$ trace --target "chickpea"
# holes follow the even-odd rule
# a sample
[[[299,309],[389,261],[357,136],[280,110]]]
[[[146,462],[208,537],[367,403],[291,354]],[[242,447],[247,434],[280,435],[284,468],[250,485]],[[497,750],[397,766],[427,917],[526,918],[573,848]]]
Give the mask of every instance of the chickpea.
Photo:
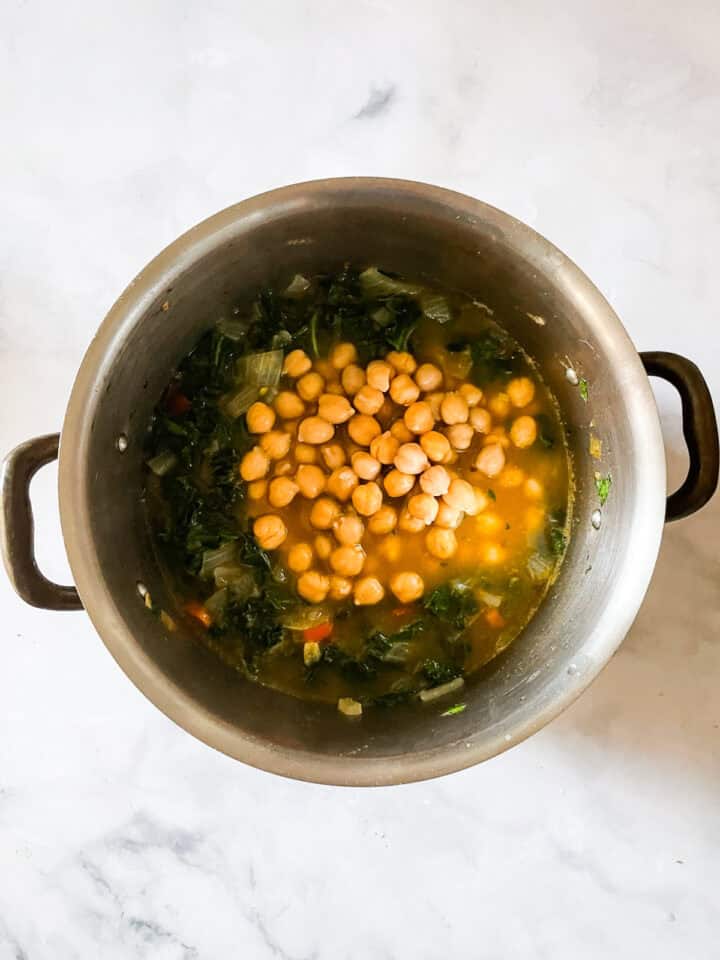
[[[302,573],[310,569],[313,559],[313,550],[309,543],[301,542],[293,545],[288,552],[287,564],[290,570],[296,573]]]
[[[509,437],[507,435],[505,428],[501,426],[494,427],[487,436],[483,438],[483,446],[487,446],[494,443],[499,445],[505,449],[509,447],[511,442]]]
[[[384,589],[379,581],[374,577],[364,577],[357,581],[354,588],[354,604],[360,606],[378,604],[384,598]]]
[[[448,438],[453,449],[462,452],[467,450],[471,445],[475,434],[472,426],[468,423],[455,424],[448,428],[447,432]]]
[[[326,496],[320,496],[313,504],[310,514],[310,524],[317,529],[324,530],[330,530],[340,515],[340,508],[337,502],[331,498]]]
[[[287,456],[290,448],[292,438],[290,434],[277,430],[270,430],[261,437],[260,442],[260,447],[271,460],[280,460]]]
[[[352,545],[342,545],[334,549],[330,555],[329,562],[332,569],[337,574],[348,577],[352,577],[357,575],[362,571],[365,561],[365,552],[359,544]]]
[[[481,559],[484,564],[489,565],[500,565],[504,560],[507,552],[497,543],[492,542],[484,545],[481,551]]]
[[[419,401],[410,405],[406,410],[403,419],[405,424],[409,430],[416,434],[423,434],[432,430],[435,422],[430,406],[427,402]]]
[[[305,406],[301,398],[295,393],[291,391],[280,391],[276,397],[274,403],[275,409],[279,416],[285,419],[294,419],[300,417],[305,411]]]
[[[381,465],[379,461],[370,454],[363,451],[359,451],[352,454],[351,460],[352,466],[356,474],[363,480],[375,480],[381,469]]]
[[[337,518],[333,525],[334,534],[339,543],[345,545],[353,545],[361,542],[364,532],[364,524],[360,518],[352,514],[347,514]]]
[[[466,481],[457,477],[451,481],[448,491],[443,498],[448,505],[469,514],[473,515],[476,508],[476,502],[472,486]]]
[[[356,409],[362,414],[373,415],[379,412],[383,406],[385,399],[384,394],[379,390],[369,385],[365,385],[356,393],[353,402]]]
[[[368,530],[375,535],[383,535],[391,533],[395,528],[397,524],[397,514],[395,510],[392,506],[385,504],[372,516],[368,520]]]
[[[533,381],[527,377],[519,377],[512,380],[507,384],[506,392],[512,405],[519,408],[524,407],[530,404],[534,398],[535,392],[535,387]]]
[[[451,529],[455,529],[460,526],[464,518],[463,512],[451,506],[443,501],[440,501],[438,513],[435,522],[435,526]]]
[[[535,442],[537,435],[537,427],[535,419],[533,417],[525,415],[518,418],[514,421],[510,429],[510,437],[515,446],[519,448],[525,448],[529,447]]]
[[[340,381],[333,380],[326,383],[326,393],[335,396],[345,396],[345,392],[343,387]]]
[[[412,375],[418,367],[413,355],[407,352],[392,351],[386,355],[387,362],[400,374]]]
[[[324,463],[328,470],[334,470],[346,464],[346,456],[343,447],[339,444],[331,444],[320,448],[320,454]]]
[[[415,373],[415,381],[420,389],[424,392],[429,392],[436,391],[442,384],[443,376],[441,370],[433,364],[429,363],[424,363],[419,366]]]
[[[475,461],[475,466],[477,470],[489,477],[495,477],[500,473],[505,464],[505,454],[502,446],[496,443],[483,447]]]
[[[416,384],[408,374],[403,373],[397,375],[392,381],[390,385],[390,395],[393,401],[398,404],[404,406],[408,406],[413,403],[418,399],[420,391]]]
[[[287,476],[275,477],[270,483],[268,491],[268,500],[271,506],[278,508],[282,508],[290,504],[299,491],[298,484]]]
[[[332,379],[337,373],[328,360],[319,358],[314,360],[314,370],[325,380]]]
[[[429,394],[425,397],[425,401],[429,404],[434,420],[437,421],[441,419],[441,408],[445,395],[443,392],[436,392]]]
[[[497,512],[493,511],[485,511],[474,520],[475,528],[476,532],[482,536],[493,536],[499,534],[503,527],[503,520]]]
[[[416,443],[407,443],[400,446],[393,462],[395,467],[403,473],[416,475],[422,473],[429,465],[428,459],[424,451],[420,445]]]
[[[395,373],[394,369],[388,362],[381,360],[375,360],[368,364],[366,373],[367,379],[367,383],[372,387],[384,393],[388,391],[391,380]]]
[[[269,550],[276,550],[285,540],[288,533],[287,528],[281,517],[274,514],[266,514],[255,519],[253,526],[253,532],[258,544],[262,549]]]
[[[524,471],[517,465],[510,464],[505,466],[497,478],[497,482],[500,487],[511,489],[519,487],[523,484],[525,477]]]
[[[410,533],[420,533],[426,526],[425,521],[410,514],[408,510],[406,509],[401,511],[398,521],[398,529]]]
[[[434,497],[439,497],[444,495],[448,491],[450,484],[450,477],[446,469],[442,466],[438,465],[434,465],[425,470],[420,476],[419,481],[420,486],[423,492]]]
[[[486,434],[490,431],[492,424],[492,419],[490,413],[483,408],[476,407],[471,410],[469,416],[470,423],[476,432]]]
[[[253,501],[258,501],[264,498],[267,492],[268,484],[267,480],[263,479],[259,479],[248,483],[247,490],[248,498]]]
[[[254,433],[265,433],[272,429],[274,425],[276,417],[275,411],[265,403],[259,401],[252,404],[248,410],[246,416],[247,427],[249,432]]]
[[[312,362],[308,355],[301,349],[296,349],[287,354],[284,360],[283,367],[283,373],[295,379],[307,373],[312,368]]]
[[[324,534],[318,534],[314,540],[314,548],[319,558],[323,560],[328,559],[334,548],[333,542],[330,537]]]
[[[402,420],[397,420],[390,426],[390,434],[400,443],[410,442],[414,440],[414,436]]]
[[[301,495],[307,499],[314,499],[324,491],[326,484],[326,477],[323,471],[317,465],[305,464],[301,464],[296,471],[295,478],[297,484]]]
[[[318,457],[317,452],[317,448],[312,445],[304,443],[297,443],[294,452],[295,458],[298,463],[307,464],[312,464],[317,462]]]
[[[356,364],[351,363],[342,370],[341,383],[344,390],[350,396],[354,395],[365,385],[366,379],[365,371],[361,367]]]
[[[318,416],[334,425],[343,423],[350,419],[354,414],[353,408],[346,397],[326,393],[320,396],[318,403]]]
[[[357,476],[349,466],[343,466],[332,471],[327,481],[327,490],[341,502],[346,502],[352,495],[358,484],[358,480]]]
[[[289,460],[283,459],[284,460],[277,461],[273,472],[275,477],[282,476],[286,476],[292,473],[293,469],[293,466]]]
[[[324,390],[325,384],[324,378],[318,372],[315,371],[304,374],[296,383],[297,392],[303,400],[310,402],[317,400]]]
[[[330,352],[329,359],[330,363],[335,370],[342,370],[357,360],[357,349],[353,343],[343,342],[335,345]]]
[[[435,497],[427,493],[420,493],[410,497],[407,506],[408,513],[412,516],[422,520],[426,525],[430,525],[435,519],[439,510],[438,503]]]
[[[441,417],[446,424],[451,425],[468,422],[469,410],[466,400],[459,393],[451,392],[446,393],[441,404]]]
[[[533,500],[540,500],[543,496],[543,486],[537,479],[530,477],[525,481],[524,490],[526,497]]]
[[[487,494],[476,487],[474,487],[475,505],[475,514],[481,513],[483,511],[488,507],[490,500]]]
[[[504,419],[509,415],[510,409],[510,400],[507,394],[503,392],[500,392],[492,397],[489,401],[488,405],[493,414],[500,420]]]
[[[332,599],[338,601],[344,600],[348,598],[352,592],[352,581],[345,577],[334,574],[330,576],[330,583],[329,594]]]
[[[456,536],[452,529],[434,526],[427,532],[425,540],[426,548],[431,555],[436,558],[444,561],[448,560],[455,554],[458,545]]]
[[[483,391],[472,383],[465,383],[460,386],[458,391],[465,400],[469,408],[474,408],[482,401],[483,395]]]
[[[266,476],[268,472],[270,464],[269,458],[258,445],[246,453],[240,464],[239,470],[241,478],[246,481],[251,481],[258,480]]]
[[[395,469],[386,474],[383,482],[384,488],[389,497],[394,498],[403,496],[411,490],[415,482],[415,476],[404,473],[399,470]]]
[[[379,510],[382,504],[383,497],[381,488],[376,482],[368,482],[357,487],[352,494],[352,502],[357,512],[363,516],[371,516]]]
[[[402,548],[401,543],[401,539],[393,535],[385,536],[379,547],[379,551],[383,557],[392,563],[396,563],[400,557]]]
[[[328,576],[316,570],[308,570],[300,575],[297,582],[297,590],[301,597],[310,603],[316,604],[321,603],[326,599],[330,586],[330,581]]]
[[[410,571],[398,572],[393,576],[390,582],[390,588],[392,592],[399,601],[404,604],[411,603],[418,599],[422,596],[425,587],[423,579],[417,573]]]
[[[442,462],[450,452],[450,443],[447,437],[437,431],[432,430],[420,436],[420,446],[430,460],[436,462]]]
[[[388,430],[372,440],[370,446],[370,454],[382,464],[387,465],[392,463],[400,445],[398,441]]]
[[[357,414],[348,421],[348,433],[351,439],[359,445],[365,447],[369,446],[373,439],[381,434],[382,430],[379,423],[374,417],[363,414]]]
[[[334,426],[326,420],[318,416],[311,416],[301,421],[298,432],[298,437],[300,442],[314,444],[323,444],[328,442],[334,435]]]

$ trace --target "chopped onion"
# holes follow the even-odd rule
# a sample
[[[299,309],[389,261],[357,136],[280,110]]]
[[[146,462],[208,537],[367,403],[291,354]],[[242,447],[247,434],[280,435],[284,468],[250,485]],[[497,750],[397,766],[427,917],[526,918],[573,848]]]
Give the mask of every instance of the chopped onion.
[[[410,653],[410,643],[403,641],[399,641],[392,644],[381,657],[382,661],[386,663],[402,664],[407,661]]]
[[[378,327],[386,327],[392,322],[393,316],[392,312],[386,306],[382,306],[371,313],[371,317]]]
[[[427,292],[420,295],[419,300],[420,306],[425,316],[441,324],[447,323],[451,318],[451,309],[446,297],[441,294]]]
[[[165,610],[160,610],[160,620],[163,625],[168,632],[172,632],[176,630],[176,624],[174,620]]]
[[[492,594],[483,590],[478,590],[477,595],[478,599],[488,606],[493,608],[497,608],[502,604],[503,596]]]
[[[243,339],[247,332],[247,322],[236,319],[228,319],[222,318],[217,325],[219,332],[229,339],[235,341],[239,341]]]
[[[172,470],[177,463],[177,456],[173,453],[169,451],[163,451],[158,454],[147,461],[147,465],[153,473],[160,477],[164,476]]]
[[[282,349],[275,349],[245,356],[238,361],[236,375],[238,380],[259,387],[277,385],[281,375],[284,355]]]
[[[292,336],[288,331],[283,329],[274,335],[272,341],[272,349],[282,349],[287,346],[292,342]]]
[[[253,573],[248,567],[235,564],[223,564],[214,569],[214,579],[217,587],[228,587],[235,598],[241,602],[259,594],[259,590]]]
[[[464,680],[461,676],[450,681],[428,690],[424,690],[419,693],[419,699],[424,703],[432,702],[450,693],[461,689],[464,685]]]
[[[204,606],[211,618],[213,622],[220,618],[223,614],[228,601],[228,592],[227,588],[221,588],[214,593],[205,601]]]
[[[307,278],[300,274],[295,274],[292,280],[286,288],[283,294],[287,297],[301,297],[310,289],[311,283]]]
[[[213,550],[207,550],[203,552],[202,563],[200,571],[200,576],[204,578],[208,578],[214,575],[214,572],[217,567],[231,563],[234,561],[236,554],[236,545],[235,541],[230,541]]]
[[[541,582],[549,578],[553,568],[553,563],[549,558],[539,553],[533,553],[527,561],[526,568],[532,580],[536,582]]]
[[[421,285],[397,280],[382,273],[375,267],[370,267],[361,273],[359,277],[365,296],[380,298],[398,295],[417,296],[423,289]]]
[[[226,400],[224,406],[225,412],[231,419],[236,419],[247,412],[252,404],[259,398],[259,389],[256,385],[245,384],[233,395]]]
[[[283,627],[292,630],[298,630],[303,631],[312,627],[317,626],[332,619],[332,612],[329,607],[321,605],[299,605],[284,614],[280,621]]]

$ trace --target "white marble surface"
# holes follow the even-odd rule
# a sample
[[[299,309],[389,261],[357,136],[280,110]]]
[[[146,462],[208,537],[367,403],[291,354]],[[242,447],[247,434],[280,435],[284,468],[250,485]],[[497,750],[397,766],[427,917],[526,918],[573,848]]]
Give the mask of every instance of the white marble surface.
[[[74,372],[100,318],[136,270],[189,225],[233,201],[279,184],[327,175],[384,174],[437,182],[488,200],[534,225],[577,260],[608,295],[640,348],[676,349],[700,361],[720,400],[717,258],[720,219],[720,12],[716,2],[432,2],[428,0],[140,2],[7,0],[0,39],[0,450],[59,426]],[[668,529],[653,585],[636,625],[618,655],[580,702],[542,733],[492,763],[436,782],[381,790],[341,790],[289,782],[244,767],[195,742],[152,707],[120,672],[82,614],[47,614],[24,606],[0,577],[0,960],[245,957],[254,960],[401,960],[405,958],[699,960],[718,956],[720,732],[720,511],[717,500],[701,516]],[[55,471],[47,468],[35,483],[41,563],[55,577],[67,577],[54,500]],[[668,390],[660,394],[669,447],[680,449],[676,404]],[[683,467],[680,453],[672,455],[673,477]]]

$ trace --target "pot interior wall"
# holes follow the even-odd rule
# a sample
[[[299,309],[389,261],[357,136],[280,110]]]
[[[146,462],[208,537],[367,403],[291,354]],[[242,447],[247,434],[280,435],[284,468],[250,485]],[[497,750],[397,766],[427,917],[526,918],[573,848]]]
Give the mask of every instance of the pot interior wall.
[[[639,494],[635,437],[628,407],[639,382],[637,357],[623,334],[597,314],[592,329],[588,324],[584,289],[574,289],[572,266],[528,229],[479,204],[480,217],[461,216],[438,199],[360,193],[347,187],[304,203],[296,198],[237,218],[228,213],[211,239],[195,244],[191,233],[143,310],[112,344],[103,370],[102,396],[94,411],[84,483],[91,502],[92,535],[107,588],[125,625],[142,649],[145,670],[180,690],[205,714],[225,724],[224,750],[235,752],[234,742],[249,738],[317,755],[379,758],[424,754],[484,740],[492,753],[519,719],[542,716],[562,685],[584,686],[583,675],[598,669],[593,637],[606,629],[609,599],[623,596],[623,558],[627,556]],[[563,570],[540,611],[524,634],[471,684],[463,696],[467,711],[451,718],[438,719],[444,706],[367,711],[360,723],[349,722],[332,708],[306,704],[247,682],[206,651],[187,627],[170,634],[144,609],[135,587],[138,580],[147,585],[155,601],[172,613],[176,606],[154,559],[140,499],[143,441],[152,410],[177,363],[206,328],[239,301],[248,301],[261,285],[287,282],[293,274],[332,270],[346,261],[382,267],[465,291],[485,303],[535,360],[560,403],[569,432],[577,483],[573,538]],[[593,476],[597,469],[613,474],[613,488],[600,531],[593,530],[590,517],[599,506]],[[590,382],[588,403],[566,377],[568,363]],[[603,447],[602,465],[587,454],[591,420]],[[121,433],[129,437],[127,452],[119,453],[114,442]]]

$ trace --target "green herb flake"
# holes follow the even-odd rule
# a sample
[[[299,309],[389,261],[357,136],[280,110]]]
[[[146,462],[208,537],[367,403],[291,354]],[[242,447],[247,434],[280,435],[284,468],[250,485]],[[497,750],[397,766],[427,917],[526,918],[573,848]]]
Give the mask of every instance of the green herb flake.
[[[584,402],[588,403],[589,395],[588,381],[584,378],[580,378],[578,386],[580,395]]]
[[[496,495],[493,489],[489,488],[487,490],[487,494],[490,499],[494,501],[496,501]]]
[[[441,712],[441,717],[445,717],[452,716],[459,714],[463,712],[467,709],[467,705],[464,703],[459,703],[454,705],[442,713]]]
[[[601,506],[604,506],[608,498],[612,484],[612,477],[610,473],[605,476],[599,473],[595,473],[595,484]]]

